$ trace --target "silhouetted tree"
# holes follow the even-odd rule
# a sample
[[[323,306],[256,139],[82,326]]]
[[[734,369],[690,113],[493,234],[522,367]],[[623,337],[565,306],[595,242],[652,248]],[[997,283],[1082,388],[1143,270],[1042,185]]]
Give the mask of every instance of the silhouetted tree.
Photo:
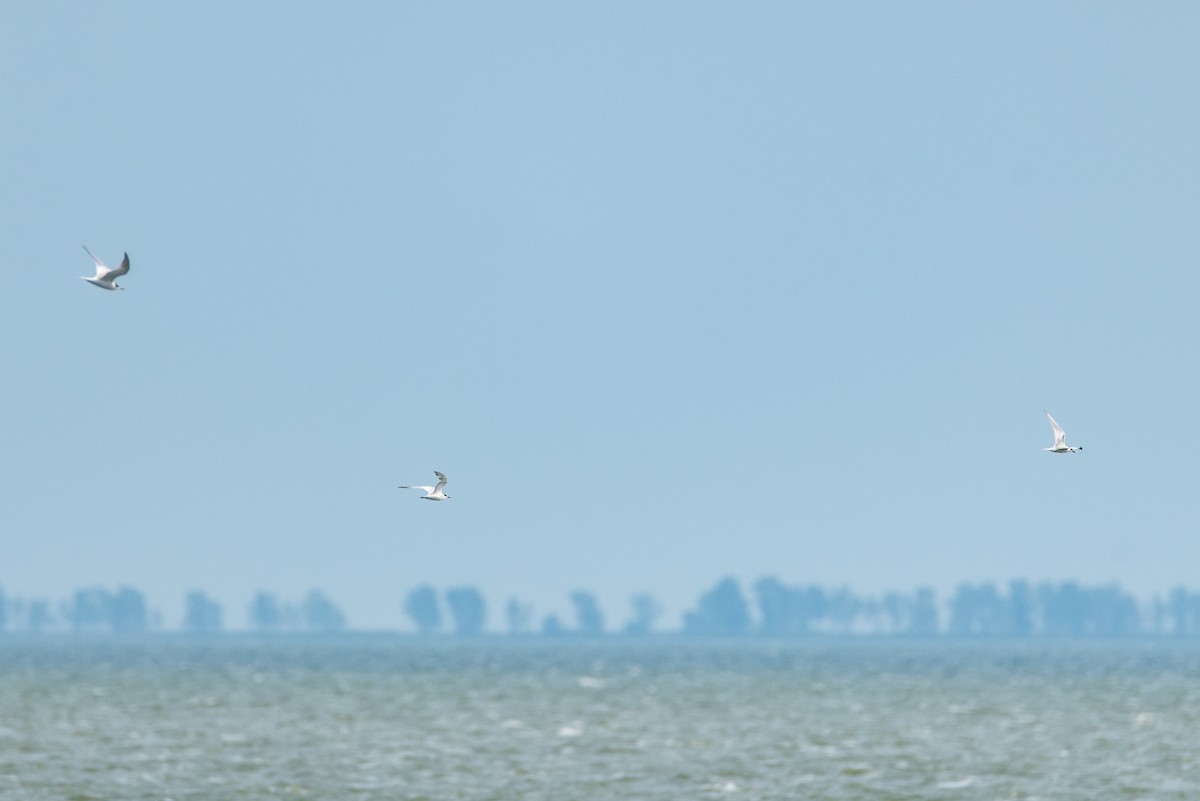
[[[64,612],[76,632],[112,631],[112,595],[102,588],[88,588],[75,591],[71,604],[65,605]]]
[[[1030,636],[1034,630],[1034,600],[1033,593],[1027,581],[1023,580],[1014,580],[1009,583],[1010,634],[1023,637]]]
[[[1136,602],[1133,597],[1121,591],[1118,585],[1110,584],[1091,590],[1090,597],[1089,631],[1100,636],[1111,637],[1125,637],[1137,633],[1140,627],[1140,619]]]
[[[6,630],[8,623],[8,603],[2,589],[0,589],[0,631]]]
[[[220,605],[201,591],[192,591],[186,594],[185,603],[185,614],[183,624],[183,630],[193,633],[212,633],[220,631],[222,627],[222,609]]]
[[[441,613],[437,595],[433,587],[428,585],[422,585],[410,592],[405,603],[405,610],[420,634],[430,634],[440,629],[441,625]]]
[[[698,609],[685,615],[683,631],[687,634],[711,636],[737,636],[746,634],[749,630],[750,622],[748,606],[737,581],[730,577],[722,580],[699,599]]]
[[[1039,585],[1037,593],[1042,614],[1044,633],[1051,636],[1063,636],[1078,637],[1085,633],[1086,615],[1086,606],[1084,596],[1078,584],[1074,582],[1065,582],[1057,586],[1047,583]]]
[[[761,617],[761,632],[768,636],[783,636],[805,633],[807,622],[799,612],[796,592],[791,588],[784,586],[775,576],[768,576],[759,580],[754,586]]]
[[[261,591],[255,595],[250,607],[249,614],[251,627],[261,631],[269,631],[281,629],[285,624],[285,616],[274,594]]]
[[[509,597],[505,609],[505,615],[509,634],[518,634],[526,632],[529,628],[533,617],[532,607],[528,604],[523,603],[514,597]]]
[[[306,596],[302,606],[302,614],[306,628],[311,631],[328,632],[342,631],[345,627],[345,614],[336,606],[320,591],[312,588]]]
[[[1193,636],[1200,632],[1200,594],[1191,593],[1182,587],[1176,587],[1170,591],[1167,602],[1168,615],[1171,621],[1172,632],[1177,636]]]
[[[909,598],[900,592],[890,591],[885,593],[879,604],[885,618],[885,630],[891,633],[903,632],[907,629],[911,603]]]
[[[446,601],[454,620],[455,632],[460,635],[476,635],[482,632],[486,616],[486,604],[481,594],[473,587],[450,588],[446,592]]]
[[[661,615],[663,611],[662,607],[652,595],[643,593],[632,597],[631,602],[633,609],[633,618],[625,625],[625,633],[632,635],[644,635],[650,633],[654,624]]]
[[[560,636],[565,634],[565,630],[558,616],[554,614],[550,614],[543,619],[542,626],[542,634],[546,636]]]
[[[144,632],[147,627],[147,613],[144,598],[141,592],[131,587],[122,586],[112,598],[110,604],[111,626],[113,631],[119,633],[137,633]]]
[[[865,602],[854,594],[848,587],[841,587],[827,594],[827,617],[831,626],[835,631],[850,632],[854,630],[855,622],[859,615],[865,611]]]
[[[829,613],[829,602],[822,590],[817,586],[799,587],[789,587],[783,584],[774,575],[759,579],[754,588],[761,614],[761,632],[769,636],[795,636],[809,633],[812,625]]]
[[[578,590],[571,594],[570,599],[575,608],[578,632],[587,635],[599,635],[603,629],[603,617],[595,596],[586,591]]]

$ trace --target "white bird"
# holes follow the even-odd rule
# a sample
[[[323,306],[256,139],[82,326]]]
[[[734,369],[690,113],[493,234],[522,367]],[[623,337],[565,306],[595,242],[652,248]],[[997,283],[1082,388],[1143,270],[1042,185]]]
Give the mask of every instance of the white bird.
[[[129,270],[129,258],[126,252],[120,265],[114,269],[109,267],[93,254],[85,245],[84,249],[96,264],[96,275],[92,277],[85,276],[81,278],[96,286],[109,290],[125,289],[115,283],[115,279],[126,274]]]
[[[420,498],[423,499],[438,501],[445,500],[451,498],[442,491],[447,482],[446,476],[442,473],[435,470],[435,475],[439,478],[439,483],[435,486],[426,486],[402,485],[398,488],[410,488],[422,490],[426,493]]]
[[[1068,446],[1066,443],[1066,437],[1065,432],[1062,428],[1046,410],[1044,411],[1052,426],[1055,438],[1054,445],[1052,448],[1044,448],[1043,450],[1055,453],[1073,453],[1083,450],[1082,446]]]

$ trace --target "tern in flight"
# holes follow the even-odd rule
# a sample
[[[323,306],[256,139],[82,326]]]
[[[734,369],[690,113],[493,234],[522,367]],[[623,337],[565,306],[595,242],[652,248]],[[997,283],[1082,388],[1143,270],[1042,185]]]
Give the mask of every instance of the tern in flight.
[[[120,265],[114,269],[109,267],[92,253],[85,245],[84,249],[96,264],[96,274],[93,278],[85,276],[81,278],[94,285],[107,290],[125,289],[115,283],[115,279],[126,274],[129,270],[129,258],[126,252]]]
[[[439,480],[437,486],[426,486],[402,485],[398,488],[409,488],[422,490],[426,493],[420,498],[435,501],[442,501],[450,498],[443,490],[447,482],[446,476],[442,473],[435,470],[435,474]]]
[[[1065,432],[1062,428],[1046,410],[1044,411],[1053,428],[1055,439],[1053,448],[1044,448],[1043,450],[1055,453],[1072,453],[1083,450],[1082,446],[1068,446],[1066,443],[1066,437]]]

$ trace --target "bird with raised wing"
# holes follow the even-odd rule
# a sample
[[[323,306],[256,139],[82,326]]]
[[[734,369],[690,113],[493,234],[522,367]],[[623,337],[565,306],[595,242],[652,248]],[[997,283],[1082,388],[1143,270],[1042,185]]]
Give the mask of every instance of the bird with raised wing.
[[[1066,443],[1066,437],[1065,432],[1062,428],[1049,413],[1046,409],[1044,411],[1052,426],[1055,439],[1053,448],[1044,448],[1043,450],[1055,453],[1073,453],[1083,450],[1082,446],[1068,446]]]
[[[95,263],[96,267],[96,276],[89,277],[85,276],[81,278],[96,286],[108,290],[125,289],[115,283],[115,279],[128,273],[130,266],[128,254],[124,254],[121,264],[115,269],[109,267],[92,253],[87,247],[83,246],[85,250]]]
[[[420,498],[429,500],[438,501],[449,499],[451,497],[444,493],[444,488],[447,482],[446,476],[442,473],[435,470],[435,474],[439,480],[438,484],[435,486],[402,485],[398,488],[409,488],[422,490],[426,493]]]

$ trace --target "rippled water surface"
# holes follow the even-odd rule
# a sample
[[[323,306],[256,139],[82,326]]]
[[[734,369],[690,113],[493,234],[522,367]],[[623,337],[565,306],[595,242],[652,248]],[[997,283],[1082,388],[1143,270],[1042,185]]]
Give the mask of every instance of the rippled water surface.
[[[694,643],[666,640],[641,643],[427,642],[365,637],[334,641],[0,642],[0,799],[554,799],[1200,799],[1200,650],[1160,645],[846,644]]]

